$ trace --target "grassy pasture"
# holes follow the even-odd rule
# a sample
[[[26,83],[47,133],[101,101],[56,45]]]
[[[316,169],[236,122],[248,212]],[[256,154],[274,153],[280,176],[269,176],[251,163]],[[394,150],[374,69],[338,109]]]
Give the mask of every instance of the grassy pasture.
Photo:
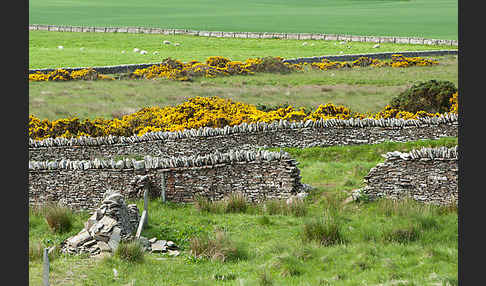
[[[415,83],[429,79],[446,80],[451,81],[457,85],[458,77],[458,66],[456,57],[441,57],[438,66],[398,68],[385,67],[381,68],[368,67],[345,70],[314,71],[286,74],[259,74],[251,76],[237,76],[214,78],[197,78],[192,82],[176,82],[162,79],[154,80],[81,81],[53,82],[29,82],[29,114],[52,120],[69,117],[89,118],[93,119],[97,117],[111,118],[136,111],[144,107],[157,105],[162,106],[179,104],[191,97],[198,96],[217,96],[251,104],[276,105],[287,102],[293,106],[314,108],[321,104],[332,103],[346,106],[358,112],[378,112],[395,96]]]
[[[395,36],[409,36],[456,40],[458,36],[458,0],[303,0],[299,1],[281,0],[271,0],[257,1],[253,0],[237,1],[214,0],[208,1],[189,0],[185,1],[168,0],[164,1],[148,0],[141,3],[125,0],[113,0],[97,1],[93,0],[75,1],[37,0],[29,2],[29,23],[38,24],[101,26],[137,26],[218,31],[314,33]]]
[[[204,61],[210,56],[223,56],[231,59],[244,61],[249,58],[272,56],[279,56],[285,58],[293,58],[329,55],[386,52],[396,52],[447,49],[457,49],[457,47],[407,44],[381,43],[379,48],[372,48],[376,43],[366,42],[351,42],[341,45],[339,41],[310,40],[256,39],[216,38],[180,35],[131,34],[125,33],[92,33],[29,31],[29,69],[69,67],[81,67],[160,62],[168,57],[186,62],[192,60]],[[148,51],[145,55],[133,52],[134,48]],[[163,44],[164,39],[170,41],[171,45]],[[57,47],[62,46],[65,48],[61,50]],[[179,42],[179,46],[172,45]],[[157,51],[159,55],[153,55]],[[308,44],[303,46],[304,41]]]
[[[367,174],[370,168],[383,161],[382,153],[396,150],[408,151],[414,148],[440,146],[455,146],[458,138],[444,138],[437,140],[427,140],[404,143],[385,143],[373,145],[321,147],[304,149],[290,148],[285,150],[298,160],[303,182],[316,187],[307,199],[307,215],[300,217],[289,215],[267,215],[252,206],[246,213],[223,214],[217,213],[200,213],[192,205],[164,204],[157,200],[149,201],[149,226],[143,230],[142,236],[173,240],[184,249],[180,256],[173,258],[158,254],[146,254],[142,263],[130,263],[115,257],[102,260],[88,259],[84,257],[57,257],[51,261],[51,285],[130,285],[134,279],[136,285],[270,285],[263,282],[270,281],[275,285],[457,285],[458,253],[457,212],[411,203],[394,204],[389,201],[342,204],[349,191],[363,186],[363,176]],[[189,238],[212,232],[217,229],[223,229],[228,233],[243,255],[236,261],[222,262],[192,258],[189,252]],[[332,214],[347,243],[324,246],[311,242],[305,242],[301,237],[304,225],[316,218],[320,218],[325,214]],[[29,215],[29,242],[31,246],[39,242],[45,245],[52,245],[79,232],[89,213],[74,214],[72,231],[61,234],[51,233],[42,217],[31,211]],[[31,285],[40,285],[42,277],[42,260],[30,260],[29,265],[29,281]],[[397,231],[412,229],[417,237],[399,242],[388,241]],[[143,209],[143,200],[136,201],[139,209]],[[113,267],[118,271],[118,278],[113,277]]]

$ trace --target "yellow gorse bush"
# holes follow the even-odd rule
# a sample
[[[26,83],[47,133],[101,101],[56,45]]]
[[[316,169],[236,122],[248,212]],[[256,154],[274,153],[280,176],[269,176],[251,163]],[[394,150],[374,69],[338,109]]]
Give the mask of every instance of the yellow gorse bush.
[[[156,106],[143,108],[136,112],[119,118],[109,119],[97,118],[93,120],[86,119],[82,122],[77,118],[60,119],[52,121],[46,119],[42,120],[32,115],[29,116],[29,138],[39,140],[60,137],[68,138],[84,136],[98,137],[111,135],[116,136],[129,136],[136,135],[140,136],[148,132],[161,131],[176,131],[204,127],[221,127],[237,125],[243,123],[270,122],[282,119],[289,121],[300,121],[326,119],[372,118],[376,119],[385,118],[393,118],[414,119],[420,117],[428,117],[439,116],[439,114],[422,111],[412,113],[391,108],[389,104],[377,114],[369,113],[364,114],[351,111],[348,107],[334,105],[330,103],[318,106],[316,110],[306,113],[303,108],[297,110],[291,106],[269,111],[263,111],[256,108],[256,106],[217,97],[194,97],[176,106],[160,107]],[[451,100],[451,112],[457,113],[457,92]]]
[[[233,61],[227,58],[219,56],[208,57],[204,63],[194,60],[184,63],[178,60],[166,59],[160,64],[141,69],[137,69],[130,74],[128,78],[135,79],[150,79],[163,78],[171,80],[186,81],[196,77],[200,77],[213,78],[219,76],[244,75],[250,75],[262,72],[276,72],[283,73],[303,71],[307,66],[311,69],[326,70],[369,66],[376,67],[385,67],[383,66],[399,67],[437,65],[439,61],[417,57],[405,57],[399,54],[393,54],[391,61],[383,61],[366,57],[361,57],[354,61],[348,62],[331,61],[326,59],[316,63],[302,63],[294,64],[283,62],[284,58],[278,57],[250,58],[243,61]],[[100,74],[91,68],[71,72],[70,73],[63,69],[59,69],[46,74],[38,72],[29,75],[29,81],[42,81],[81,80],[113,79],[115,78]]]
[[[57,69],[48,73],[42,73],[38,71],[35,73],[29,74],[29,81],[56,81],[79,80],[99,80],[97,79],[106,80],[114,80],[114,78],[106,75],[100,74],[91,68],[83,69],[69,72],[63,69]]]

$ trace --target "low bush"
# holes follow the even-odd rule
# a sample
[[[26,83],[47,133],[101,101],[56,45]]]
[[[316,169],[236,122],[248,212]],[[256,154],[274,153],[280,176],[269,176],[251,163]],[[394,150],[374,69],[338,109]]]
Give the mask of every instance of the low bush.
[[[451,111],[451,100],[453,96],[457,91],[457,89],[453,83],[449,81],[445,81],[429,80],[429,81],[417,83],[407,90],[401,93],[390,102],[390,106],[395,109],[402,110],[414,113],[421,111],[433,113],[445,113]]]

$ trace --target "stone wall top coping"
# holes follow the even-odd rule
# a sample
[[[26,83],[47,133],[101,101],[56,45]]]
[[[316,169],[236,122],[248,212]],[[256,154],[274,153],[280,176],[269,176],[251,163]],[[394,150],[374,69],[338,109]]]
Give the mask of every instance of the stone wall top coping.
[[[222,164],[231,164],[270,161],[288,161],[295,162],[288,153],[283,151],[275,152],[263,150],[237,151],[230,150],[226,153],[215,152],[215,153],[202,156],[175,156],[168,158],[145,156],[143,160],[137,160],[128,158],[116,161],[112,158],[108,160],[103,159],[85,160],[74,160],[64,159],[53,161],[29,161],[29,171],[56,170],[86,170],[91,169],[124,170],[128,169],[135,170],[147,170],[152,169],[169,170],[175,168],[186,168],[197,167],[214,166]]]
[[[146,133],[141,136],[134,135],[129,137],[117,136],[93,137],[66,138],[60,137],[41,140],[35,140],[29,137],[29,148],[57,147],[66,146],[98,146],[103,145],[126,144],[159,140],[169,140],[187,138],[221,136],[232,134],[236,134],[273,131],[287,129],[322,128],[356,128],[375,127],[394,128],[417,127],[426,127],[431,125],[450,124],[457,124],[458,120],[457,114],[451,113],[444,113],[437,117],[430,117],[414,119],[370,119],[372,118],[358,119],[354,118],[343,120],[344,119],[311,120],[296,122],[290,122],[286,120],[273,121],[272,123],[261,122],[253,123],[243,123],[238,125],[221,128],[204,127],[196,129],[186,129],[182,131],[171,132],[165,131],[152,132]]]
[[[457,145],[454,147],[448,148],[444,146],[440,147],[435,147],[431,148],[427,147],[423,147],[420,149],[414,149],[409,152],[405,152],[395,151],[386,153],[386,154],[381,155],[390,161],[393,160],[420,160],[424,159],[429,160],[441,159],[446,160],[458,160],[458,147]]]

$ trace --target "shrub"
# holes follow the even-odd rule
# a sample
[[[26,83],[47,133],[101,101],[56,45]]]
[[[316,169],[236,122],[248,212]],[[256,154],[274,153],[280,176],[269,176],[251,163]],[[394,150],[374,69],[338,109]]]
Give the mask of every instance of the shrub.
[[[324,246],[330,246],[336,244],[341,244],[346,242],[342,233],[340,223],[336,217],[327,215],[322,218],[309,220],[304,223],[303,230],[301,234],[301,237],[304,242],[315,241],[319,243]]]
[[[72,212],[69,208],[59,205],[55,203],[47,203],[41,210],[42,213],[47,223],[52,231],[58,233],[68,232],[72,226]]]
[[[415,113],[419,111],[424,111],[432,113],[442,113],[449,112],[451,108],[451,103],[450,101],[454,93],[456,93],[457,89],[453,83],[449,81],[445,81],[429,80],[431,81],[422,82],[415,84],[409,89],[401,93],[391,101],[390,106],[396,109]]]
[[[123,260],[130,262],[138,262],[142,261],[144,257],[144,253],[142,245],[138,242],[138,241],[135,240],[131,241],[122,241],[118,246],[115,251],[115,256]]]
[[[190,239],[190,252],[194,257],[199,258],[207,258],[213,260],[222,262],[242,259],[246,258],[246,252],[242,246],[238,245],[230,238],[228,234],[223,231],[217,230],[213,236],[209,236],[208,234],[204,234]]]

